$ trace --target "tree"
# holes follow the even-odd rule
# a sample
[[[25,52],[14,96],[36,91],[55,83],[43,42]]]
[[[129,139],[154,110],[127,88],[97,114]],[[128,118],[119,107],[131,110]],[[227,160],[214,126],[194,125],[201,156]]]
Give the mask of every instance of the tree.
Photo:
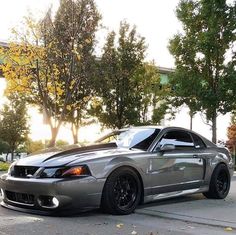
[[[167,96],[168,96],[167,103],[172,106],[176,108],[180,108],[183,104],[187,105],[189,109],[190,123],[190,128],[192,131],[193,125],[192,120],[197,111],[201,109],[200,103],[196,97],[195,92],[196,89],[202,89],[199,86],[198,76],[191,75],[191,77],[187,77],[189,76],[185,71],[180,68],[178,68],[174,73],[170,75],[169,86],[171,87],[170,91]]]
[[[142,125],[147,124],[160,124],[160,122],[164,117],[166,113],[169,106],[166,101],[166,98],[169,93],[168,91],[169,87],[161,84],[160,75],[158,69],[154,63],[154,62],[149,63],[145,62],[140,67],[136,72],[134,76],[135,81],[137,85],[136,95],[137,99],[140,99],[138,108],[139,112],[139,120],[137,120],[138,124]]]
[[[218,113],[224,114],[232,110],[235,103],[234,99],[235,95],[235,87],[231,85],[236,83],[234,66],[231,62],[236,59],[232,57],[226,61],[225,56],[232,48],[236,38],[235,32],[236,26],[235,1],[232,5],[228,5],[225,0],[181,0],[177,8],[177,18],[182,22],[183,28],[183,33],[176,34],[170,41],[169,51],[175,56],[176,70],[176,77],[175,86],[177,90],[176,94],[180,97],[182,102],[190,106],[190,110],[194,113],[196,111],[203,111],[207,119],[211,123],[212,129],[212,141],[216,143],[217,138],[216,134],[217,120]]]
[[[9,104],[5,104],[2,111],[1,110],[0,135],[0,139],[2,139],[2,141],[6,142],[9,147],[9,149],[11,153],[11,160],[13,160],[14,154],[14,153],[17,149],[19,145],[23,144],[27,139],[29,131],[29,128],[27,122],[27,110],[25,101],[21,97],[16,94],[12,94],[8,97],[9,101]]]
[[[45,147],[44,143],[40,140],[33,141],[32,139],[28,139],[25,145],[25,147],[24,151],[28,153],[28,154],[36,152],[44,149]]]
[[[9,151],[9,145],[5,142],[0,139],[0,155],[3,153],[9,153],[10,149]]]
[[[140,118],[140,114],[139,110],[141,97],[139,87],[140,83],[135,77],[137,70],[140,69],[143,63],[144,55],[146,47],[144,42],[144,38],[138,36],[135,27],[131,29],[127,22],[121,22],[120,26],[118,42],[116,44],[116,36],[115,32],[109,33],[101,59],[98,80],[96,85],[99,99],[93,102],[93,107],[99,120],[107,127],[116,128],[120,128],[129,124],[136,124]]]
[[[73,81],[77,81],[70,99],[64,120],[71,123],[71,130],[73,135],[74,143],[78,143],[78,130],[80,126],[84,124],[85,119],[87,115],[88,103],[93,95],[93,83],[95,67],[95,58],[94,54],[95,38],[95,34],[97,30],[99,21],[101,17],[96,8],[96,6],[93,0],[73,1],[71,0],[61,1],[61,5],[57,12],[55,19],[55,28],[53,32],[54,37],[57,38],[58,43],[56,45],[57,49],[62,51],[62,57],[56,57],[58,66],[62,71],[68,63],[69,72],[60,77],[64,83],[67,76]],[[76,58],[71,55],[71,51],[76,54]]]
[[[234,113],[231,118],[231,123],[227,130],[227,135],[228,139],[226,143],[227,146],[234,155],[235,157],[236,153],[236,116]]]
[[[62,122],[66,119],[66,115],[73,107],[77,107],[80,100],[76,104],[72,101],[79,92],[81,86],[86,88],[83,81],[90,79],[81,72],[86,70],[86,66],[80,62],[84,60],[83,56],[91,53],[94,43],[94,35],[97,28],[100,17],[93,0],[60,0],[60,6],[53,21],[50,9],[42,21],[36,22],[30,18],[26,18],[26,31],[23,33],[16,32],[18,43],[11,43],[5,51],[5,64],[1,67],[8,82],[8,92],[17,91],[27,95],[28,101],[39,106],[46,116],[51,129],[52,137],[49,146],[54,146]]]

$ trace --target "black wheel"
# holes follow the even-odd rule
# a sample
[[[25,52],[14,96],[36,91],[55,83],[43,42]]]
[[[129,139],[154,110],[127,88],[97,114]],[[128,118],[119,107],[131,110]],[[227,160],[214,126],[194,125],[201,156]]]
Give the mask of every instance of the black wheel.
[[[112,214],[123,215],[129,214],[133,212],[139,203],[141,198],[141,184],[139,179],[136,173],[133,169],[127,167],[123,167],[114,171],[108,178],[106,182],[103,190],[101,208],[102,206],[103,211],[107,212]]]
[[[221,164],[217,166],[212,175],[209,188],[209,191],[202,194],[205,196],[205,197],[215,199],[224,199],[228,194],[230,187],[230,175],[227,166],[223,164]]]

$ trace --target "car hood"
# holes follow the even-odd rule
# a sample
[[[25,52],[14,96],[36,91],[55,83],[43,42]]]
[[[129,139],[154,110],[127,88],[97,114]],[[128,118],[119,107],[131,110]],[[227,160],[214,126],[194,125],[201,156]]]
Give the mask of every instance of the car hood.
[[[132,150],[125,148],[120,148],[114,143],[111,143],[107,144],[102,144],[83,147],[78,148],[70,150],[58,152],[54,152],[39,154],[21,159],[17,161],[16,165],[21,166],[27,166],[48,167],[53,167],[62,166],[76,162],[77,163],[100,158],[119,155],[128,154],[132,152],[143,152],[140,150]]]

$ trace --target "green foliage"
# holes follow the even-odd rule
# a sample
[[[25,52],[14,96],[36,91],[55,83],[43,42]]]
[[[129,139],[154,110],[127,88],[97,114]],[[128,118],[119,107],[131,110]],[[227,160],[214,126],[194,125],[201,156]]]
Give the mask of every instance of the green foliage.
[[[177,9],[177,18],[182,22],[184,33],[175,35],[170,41],[169,50],[175,58],[176,66],[176,71],[173,77],[172,83],[174,86],[174,97],[176,97],[174,104],[179,105],[185,103],[189,106],[191,113],[198,111],[204,112],[208,121],[212,122],[212,140],[216,143],[216,118],[219,113],[225,113],[231,111],[235,104],[234,98],[236,93],[236,75],[234,67],[235,61],[235,56],[228,61],[226,61],[225,55],[230,52],[232,46],[236,38],[235,32],[236,26],[235,2],[232,6],[227,5],[225,0],[181,0]]]
[[[28,154],[36,152],[44,149],[45,147],[45,146],[41,140],[34,141],[30,139],[28,139],[27,144],[26,142],[25,148],[23,152],[27,152]]]
[[[9,147],[10,152],[12,153],[12,161],[13,159],[13,155],[14,151],[16,151],[19,145],[24,144],[27,139],[28,134],[29,132],[29,128],[27,122],[27,113],[26,104],[22,97],[17,95],[18,94],[12,94],[8,97],[9,100],[9,104],[5,104],[2,111],[1,110],[0,135],[0,139],[6,143]]]
[[[153,110],[152,119],[152,123],[157,124],[162,124],[160,123],[163,119],[165,115],[165,114],[170,112],[169,109],[170,109],[169,104],[169,103],[164,100],[161,100],[158,104],[158,106]]]
[[[104,51],[100,63],[100,74],[99,74],[96,86],[99,99],[93,102],[93,110],[103,124],[108,127],[115,128],[120,128],[126,125],[136,124],[140,118],[140,111],[139,111],[141,99],[142,99],[139,88],[140,82],[140,77],[137,76],[137,71],[142,68],[145,49],[144,38],[138,36],[135,27],[131,28],[127,22],[121,22],[119,32],[119,36],[116,43],[116,36],[115,32],[109,33],[106,43],[104,47]]]
[[[0,154],[5,153],[11,152],[10,151],[8,143],[5,142],[0,139]]]
[[[63,140],[57,140],[56,143],[56,147],[61,147],[69,145],[69,143],[67,141]]]
[[[134,77],[138,85],[138,92],[140,100],[139,109],[139,114],[140,116],[137,124],[143,125],[147,124],[160,124],[161,120],[163,119],[169,108],[169,104],[168,104],[167,100],[169,93],[169,85],[165,85],[161,84],[160,75],[158,69],[154,63],[144,63],[136,73]]]
[[[10,165],[11,164],[7,163],[0,162],[0,171],[7,171]]]
[[[44,150],[49,143],[51,141],[49,140],[48,139],[44,145],[43,141],[39,140],[34,141],[29,139],[27,142],[25,150],[28,154],[39,152],[42,150]],[[58,148],[69,145],[69,143],[67,141],[63,140],[57,140],[55,146],[56,147],[60,147]]]
[[[162,112],[158,112],[160,105],[160,101],[164,91],[160,89],[160,75],[154,63],[144,63],[144,56],[146,48],[144,39],[137,34],[135,27],[131,28],[127,22],[121,22],[118,39],[113,31],[108,35],[106,43],[104,47],[104,52],[99,65],[99,72],[97,83],[96,83],[98,98],[93,100],[92,105],[92,110],[98,118],[105,126],[113,128],[120,128],[129,125],[139,125],[157,123],[164,117],[165,112],[162,105]]]

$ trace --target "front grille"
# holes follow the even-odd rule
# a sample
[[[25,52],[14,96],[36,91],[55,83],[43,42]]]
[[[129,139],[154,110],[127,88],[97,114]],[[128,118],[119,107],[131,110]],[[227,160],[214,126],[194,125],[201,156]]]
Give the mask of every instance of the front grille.
[[[29,176],[30,175],[34,175],[34,174],[39,168],[40,167],[28,166],[14,166],[14,168],[12,172],[11,173],[12,176],[17,177],[25,178]]]
[[[25,193],[20,193],[9,191],[5,191],[6,196],[8,200],[13,202],[18,203],[30,205],[34,205],[34,195]]]

